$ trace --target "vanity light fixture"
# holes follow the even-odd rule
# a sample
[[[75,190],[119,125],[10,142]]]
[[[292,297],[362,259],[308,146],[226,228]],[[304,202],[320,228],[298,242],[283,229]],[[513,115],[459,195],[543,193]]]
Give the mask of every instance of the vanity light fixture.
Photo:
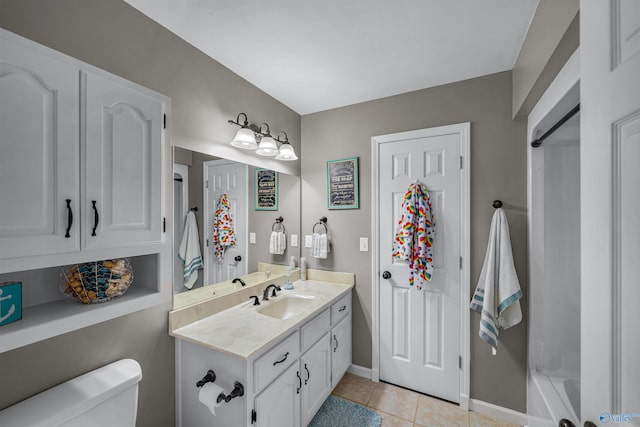
[[[257,155],[273,157],[278,160],[289,161],[297,160],[298,158],[295,153],[293,146],[289,143],[287,134],[283,131],[279,132],[276,138],[272,137],[268,123],[262,123],[259,128],[253,124],[249,124],[248,118],[245,113],[239,113],[237,117],[236,121],[228,120],[229,123],[240,127],[231,143],[232,146],[242,149],[255,150]],[[284,134],[284,139],[280,139],[280,134]],[[242,115],[245,121],[240,121]],[[264,132],[262,128],[267,128]],[[278,149],[278,143],[280,143],[280,147]]]
[[[284,139],[281,146],[280,145],[279,151],[275,158],[278,160],[283,160],[288,161],[297,160],[297,157],[294,151],[293,146],[289,143],[287,134],[282,130],[278,135],[278,140],[280,140],[279,137],[280,133],[284,134]]]
[[[262,123],[260,126],[260,134],[264,136],[262,138],[255,153],[258,155],[272,157],[277,155],[279,151],[275,139],[271,136],[269,127],[267,123]],[[266,133],[262,132],[263,126],[266,126]]]
[[[256,150],[258,147],[254,132],[249,126],[248,118],[245,113],[239,113],[237,117],[236,121],[228,120],[228,122],[242,127],[237,131],[237,132],[234,138],[231,142],[231,145],[237,148],[252,150]],[[240,125],[240,117],[244,115],[244,122]]]

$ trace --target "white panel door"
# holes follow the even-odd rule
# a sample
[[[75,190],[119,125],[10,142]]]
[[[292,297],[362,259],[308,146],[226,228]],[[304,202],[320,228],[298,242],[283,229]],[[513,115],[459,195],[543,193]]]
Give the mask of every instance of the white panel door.
[[[24,42],[17,42],[2,36],[0,40],[0,258],[4,258],[78,251],[80,243],[78,220],[79,216],[79,134],[78,130],[79,114],[79,70]]]
[[[459,387],[460,373],[458,364],[460,335],[460,314],[461,200],[460,157],[465,126],[455,125],[397,134],[387,142],[379,144],[379,271],[391,273],[389,279],[380,279],[380,379],[395,384],[455,402],[459,401],[460,391]],[[433,250],[434,270],[428,289],[419,290],[408,287],[408,264],[392,259],[392,251],[396,228],[401,216],[401,205],[408,186],[418,179],[429,191],[436,227]]]
[[[640,129],[640,3],[636,0],[583,0],[580,5],[581,33],[581,194],[581,386],[581,416],[583,422],[590,421],[602,425],[640,425],[640,337],[638,333],[640,293],[640,244]],[[633,414],[630,418],[617,418],[621,414]]]
[[[203,175],[205,180],[204,187],[205,195],[204,200],[205,208],[203,213],[204,223],[203,237],[205,250],[204,261],[204,284],[217,283],[247,274],[247,224],[248,218],[247,193],[247,182],[248,166],[242,164],[225,160],[215,160],[203,163],[204,170]],[[228,194],[236,237],[236,245],[227,249],[221,262],[215,257],[212,244],[212,235],[214,216],[218,200],[223,193]]]
[[[83,191],[83,212],[84,248],[97,248],[114,247],[161,241],[161,141],[163,105],[162,101],[136,89],[134,85],[128,85],[90,73],[83,73],[86,97],[86,117],[83,135],[83,159],[85,163],[83,174],[86,184]]]
[[[302,425],[306,426],[317,412],[331,392],[331,374],[330,337],[327,333],[312,347],[300,358],[300,370],[303,380],[303,385],[301,401],[302,419]]]
[[[300,396],[302,385],[302,379],[299,369],[299,364],[295,363],[283,373],[270,385],[261,392],[255,399],[256,423],[256,427],[295,427],[300,425]]]

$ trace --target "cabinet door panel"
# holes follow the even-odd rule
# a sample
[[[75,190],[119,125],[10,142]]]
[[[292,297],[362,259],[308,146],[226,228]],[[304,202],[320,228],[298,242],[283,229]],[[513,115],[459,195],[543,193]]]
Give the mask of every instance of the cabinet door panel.
[[[304,354],[300,360],[300,369],[303,380],[302,401],[301,407],[302,412],[303,426],[308,424],[329,395],[332,389],[331,384],[331,360],[330,337],[327,332],[315,345]]]
[[[280,427],[289,426],[294,427],[300,425],[300,395],[301,375],[298,369],[298,363],[295,363],[282,374],[259,395],[255,398],[255,408],[257,420],[256,427]]]
[[[79,70],[44,53],[40,49],[0,37],[0,258],[79,251],[79,227],[74,223],[69,227],[70,213],[78,219],[79,193],[79,168],[78,164],[79,138],[78,128],[79,114]]]
[[[332,387],[335,387],[351,364],[352,355],[351,324],[351,314],[341,321],[337,326],[332,329]]]
[[[86,131],[83,143],[86,166],[83,172],[87,180],[82,203],[87,214],[83,217],[86,236],[82,247],[91,248],[113,247],[140,243],[157,242],[161,240],[161,158],[162,102],[130,86],[87,72],[84,76],[86,88]]]

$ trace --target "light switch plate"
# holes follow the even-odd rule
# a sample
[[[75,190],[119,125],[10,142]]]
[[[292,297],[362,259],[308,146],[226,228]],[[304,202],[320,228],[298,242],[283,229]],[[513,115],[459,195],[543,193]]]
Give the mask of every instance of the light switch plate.
[[[305,235],[305,248],[311,248],[312,246],[312,236],[310,235]]]
[[[361,237],[360,240],[360,251],[368,252],[368,238],[364,237]]]
[[[249,240],[250,244],[255,244],[256,242],[256,233],[254,232],[250,232],[249,235]]]
[[[298,238],[297,234],[291,234],[290,243],[292,247],[297,247],[298,245]]]

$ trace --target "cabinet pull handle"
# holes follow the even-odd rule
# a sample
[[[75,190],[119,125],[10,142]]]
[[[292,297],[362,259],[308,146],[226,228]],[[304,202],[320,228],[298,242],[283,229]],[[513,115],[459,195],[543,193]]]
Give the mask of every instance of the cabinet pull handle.
[[[345,310],[346,310],[346,305],[343,305],[339,310],[339,312],[341,312]]]
[[[93,227],[91,236],[96,236],[96,230],[98,226],[99,222],[99,215],[98,210],[96,204],[97,203],[94,199],[92,202],[92,206],[94,211],[94,227]]]
[[[310,380],[310,373],[307,367],[307,365],[305,362],[304,367],[307,373],[307,378],[305,380],[305,385],[309,384],[308,383],[309,378]]]
[[[71,199],[66,199],[66,203],[68,212],[68,219],[66,231],[65,236],[65,238],[70,238],[70,230],[72,226],[73,222],[73,215],[71,205]]]
[[[337,338],[335,334],[333,336],[335,344],[335,346],[333,350],[335,352],[336,352],[339,344]]]
[[[299,371],[297,371],[296,374],[299,381],[299,386],[296,391],[297,394],[299,394],[302,386],[302,380],[299,374]]]
[[[274,362],[273,365],[273,366],[277,366],[276,365],[284,362],[287,358],[289,354],[289,352],[287,352],[282,359]]]

